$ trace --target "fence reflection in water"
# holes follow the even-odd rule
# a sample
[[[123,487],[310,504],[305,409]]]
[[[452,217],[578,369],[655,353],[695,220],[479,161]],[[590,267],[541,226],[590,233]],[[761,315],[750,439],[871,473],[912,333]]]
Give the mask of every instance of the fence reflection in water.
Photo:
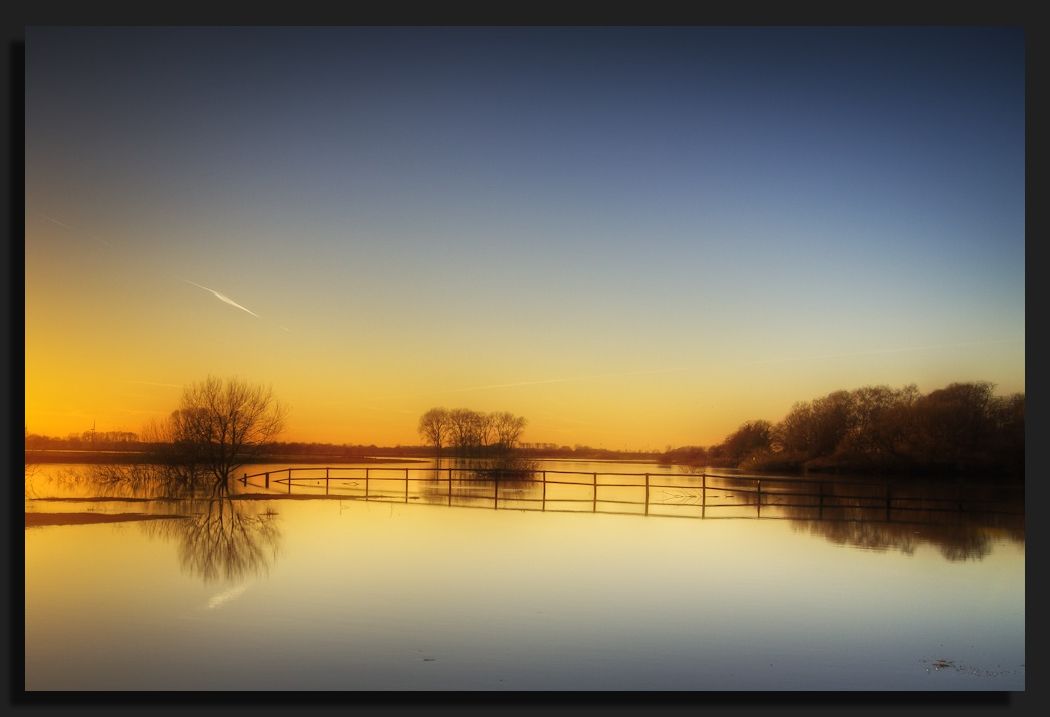
[[[323,496],[345,499],[426,503],[501,509],[714,518],[723,517],[779,518],[897,522],[930,522],[938,514],[1023,516],[1023,485],[996,485],[938,484],[937,489],[909,481],[727,475],[704,472],[691,474],[600,472],[530,469],[466,468],[321,467],[307,466],[244,475],[240,480],[243,494],[251,487],[298,497]]]

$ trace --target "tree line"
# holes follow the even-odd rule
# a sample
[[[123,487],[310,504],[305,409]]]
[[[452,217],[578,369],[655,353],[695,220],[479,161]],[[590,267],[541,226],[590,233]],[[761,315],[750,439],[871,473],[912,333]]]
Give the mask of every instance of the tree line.
[[[65,438],[55,437],[26,432],[25,441],[25,448],[31,450],[116,450],[125,449],[140,443],[139,437],[136,433],[125,431],[97,431],[89,430],[81,433],[70,433]]]
[[[924,395],[913,384],[897,389],[886,386],[868,386],[849,391],[839,390],[810,401],[798,402],[778,424],[763,420],[747,421],[716,446],[689,446],[667,451],[661,457],[664,462],[770,470],[989,471],[1024,475],[1025,395],[995,396],[991,382],[954,383]],[[185,487],[209,482],[220,488],[243,465],[255,462],[281,445],[306,445],[274,443],[284,425],[286,413],[269,388],[233,379],[210,378],[186,387],[178,408],[165,419],[147,426],[138,437],[128,433],[89,433],[96,449],[103,443],[142,446],[136,476],[153,475]],[[527,420],[510,412],[485,413],[463,408],[434,407],[421,415],[418,425],[419,434],[439,455],[445,447],[462,456],[506,455],[518,449]],[[26,431],[26,448],[59,448],[44,437]],[[146,471],[141,465],[161,466]]]
[[[913,384],[896,389],[883,385],[836,391],[810,401],[798,402],[778,424],[763,420],[747,421],[720,443],[709,448],[685,447],[666,452],[665,460],[765,470],[856,470],[947,472],[980,470],[1024,475],[1025,395],[995,396],[990,382],[953,383],[924,395]]]
[[[506,453],[516,448],[528,420],[509,412],[485,413],[463,408],[447,409],[443,407],[436,407],[428,410],[419,418],[418,431],[425,441],[439,453],[446,447],[453,449],[458,455],[477,455],[487,453]]]

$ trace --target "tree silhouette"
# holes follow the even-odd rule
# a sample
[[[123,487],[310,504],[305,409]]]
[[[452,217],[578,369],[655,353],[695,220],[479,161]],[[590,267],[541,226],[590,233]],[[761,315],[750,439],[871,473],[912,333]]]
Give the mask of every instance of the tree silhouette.
[[[450,424],[449,411],[441,406],[429,410],[421,416],[418,426],[418,431],[425,440],[435,446],[436,451],[439,455],[442,447],[445,443],[450,430]]]
[[[179,408],[171,414],[161,430],[165,441],[162,450],[169,453],[169,465],[177,471],[181,471],[188,480],[194,481],[202,474],[210,476],[216,488],[222,489],[237,469],[255,460],[263,450],[283,429],[286,412],[273,395],[272,389],[233,378],[222,380],[213,376],[185,388]]]
[[[518,442],[527,422],[524,417],[516,416],[509,412],[493,413],[491,417],[497,443],[501,449],[506,450],[513,449]]]
[[[456,448],[459,455],[464,456],[507,451],[515,447],[527,422],[525,418],[506,412],[489,414],[464,408],[447,409],[433,407],[421,416],[418,429],[421,435],[440,450],[445,441]]]

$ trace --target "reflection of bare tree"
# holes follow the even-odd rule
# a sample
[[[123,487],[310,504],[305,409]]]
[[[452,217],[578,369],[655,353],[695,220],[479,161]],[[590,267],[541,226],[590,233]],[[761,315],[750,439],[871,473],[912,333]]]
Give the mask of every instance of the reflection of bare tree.
[[[189,491],[185,490],[177,470],[162,464],[93,464],[86,475],[97,495],[121,497],[160,497],[190,495]]]
[[[35,488],[33,481],[38,471],[38,464],[33,464],[26,458],[24,477],[25,495],[24,494],[25,499],[39,497]]]
[[[34,470],[27,473],[26,480],[26,499],[35,500],[52,497],[68,492],[73,492],[82,486],[85,480],[85,474],[73,468],[54,465],[45,466],[38,463]]]
[[[24,471],[25,498],[35,497],[31,487],[31,480],[36,472],[38,464],[30,460],[28,451],[24,451],[25,468]],[[25,438],[28,439],[28,429],[26,425],[25,432]]]
[[[439,460],[432,474],[432,480],[418,484],[418,493],[428,502],[448,502],[451,494],[456,500],[474,498],[491,502],[495,495],[498,482],[500,498],[540,498],[542,485],[539,481],[540,469],[536,461],[511,453],[488,458],[452,458]]]
[[[468,462],[463,462],[462,469],[472,473],[475,479],[490,480],[497,478],[503,481],[529,481],[533,480],[538,469],[535,461],[519,455],[511,453],[490,458],[473,460]]]
[[[181,520],[157,521],[140,526],[150,536],[179,540],[179,557],[183,570],[208,582],[218,579],[232,580],[267,572],[276,556],[281,535],[276,522],[276,513],[271,511],[255,512],[253,508],[228,497],[218,497],[190,503],[189,517]]]
[[[96,464],[91,466],[88,478],[99,495],[126,497],[185,497],[194,498],[204,495],[215,497],[227,494],[228,483],[211,480],[194,464],[174,459],[168,460],[166,453],[171,447],[163,446],[155,454],[156,462],[131,464]]]

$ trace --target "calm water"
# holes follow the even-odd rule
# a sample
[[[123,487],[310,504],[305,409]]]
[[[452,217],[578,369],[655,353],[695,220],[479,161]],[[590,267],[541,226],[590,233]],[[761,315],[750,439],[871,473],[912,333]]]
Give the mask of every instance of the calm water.
[[[218,501],[76,501],[71,498],[97,496],[83,466],[42,466],[27,487],[26,510],[30,515],[25,532],[26,690],[1023,690],[1025,686],[1025,543],[1022,503],[1008,501],[992,485],[894,491],[897,508],[888,516],[877,488],[833,487],[824,499],[770,495],[786,487],[765,483],[761,510],[740,483],[711,481],[704,497],[697,476],[652,477],[647,516],[643,480],[609,473],[675,472],[657,465],[542,461],[539,468],[582,472],[547,476],[585,485],[548,485],[545,498],[539,485],[504,479],[495,506],[493,482],[454,477],[451,500],[446,474],[419,463],[369,465],[369,499],[364,502],[363,466],[333,471],[326,490],[323,467],[297,476],[290,492],[277,473],[232,486],[241,499]],[[413,468],[407,496],[402,473],[379,468]],[[975,500],[996,512],[977,515]],[[121,522],[86,523],[101,516]]]

